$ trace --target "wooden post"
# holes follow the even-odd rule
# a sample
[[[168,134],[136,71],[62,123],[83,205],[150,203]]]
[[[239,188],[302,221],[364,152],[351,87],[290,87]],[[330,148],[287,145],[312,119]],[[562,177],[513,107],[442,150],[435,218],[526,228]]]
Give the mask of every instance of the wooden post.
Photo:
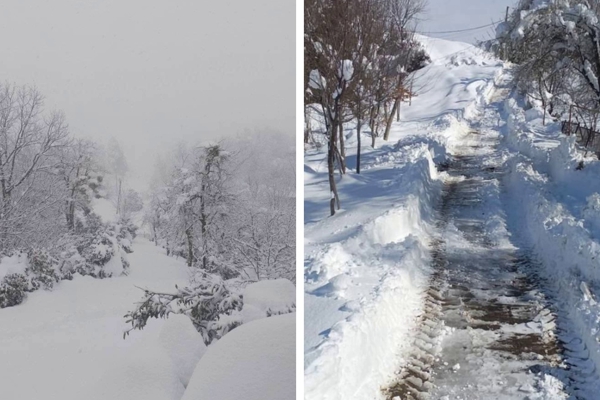
[[[506,10],[505,21],[506,23],[508,20],[509,12],[509,8],[511,7],[507,6]]]

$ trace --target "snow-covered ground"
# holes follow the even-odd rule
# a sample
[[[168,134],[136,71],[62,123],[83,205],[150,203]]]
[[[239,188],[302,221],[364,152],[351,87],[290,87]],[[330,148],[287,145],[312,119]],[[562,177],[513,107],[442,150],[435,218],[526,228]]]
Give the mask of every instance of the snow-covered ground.
[[[375,150],[363,145],[361,174],[349,173],[338,182],[342,208],[334,217],[328,217],[329,194],[324,150],[308,149],[305,154],[305,385],[306,399],[385,398],[385,386],[392,383],[410,358],[418,325],[423,323],[427,293],[435,279],[432,241],[448,239],[443,251],[462,252],[455,262],[483,252],[452,224],[442,229],[437,211],[443,187],[461,177],[438,171],[471,148],[483,155],[481,168],[503,171],[498,177],[473,187],[478,193],[477,206],[484,212],[483,230],[487,246],[514,254],[527,253],[527,267],[520,265],[519,273],[535,276],[533,289],[517,301],[527,301],[531,309],[548,307],[556,317],[556,332],[539,331],[544,335],[558,335],[560,345],[565,348],[564,364],[582,375],[572,382],[563,369],[537,366],[534,375],[517,378],[516,371],[532,368],[526,361],[507,364],[497,352],[485,352],[494,367],[488,370],[500,387],[490,391],[507,398],[564,398],[563,388],[587,399],[597,388],[599,306],[595,294],[600,287],[598,279],[600,162],[584,155],[571,139],[560,136],[560,123],[542,126],[539,109],[524,110],[524,101],[497,86],[510,86],[511,68],[467,44],[420,37],[432,57],[433,63],[416,74],[415,89],[418,94],[410,107],[403,103],[401,122],[394,122],[389,142],[378,141]],[[345,129],[348,168],[355,168],[355,134],[349,124]],[[449,348],[440,337],[439,347],[429,350],[443,360]],[[467,382],[458,391],[437,388],[436,394],[459,393],[469,398]],[[500,390],[515,379],[521,382],[521,390]],[[475,361],[459,376],[476,377]],[[518,326],[500,323],[502,332],[520,332]],[[472,335],[470,340],[489,338],[489,334]],[[432,384],[443,374],[434,369]],[[532,315],[531,327],[543,317]],[[450,364],[450,375],[461,368]],[[582,159],[585,166],[582,171],[575,169]],[[482,131],[493,140],[487,144]],[[457,383],[454,378],[439,383]],[[365,134],[362,144],[370,142]]]
[[[223,389],[243,391],[248,382],[242,382],[243,371],[235,368],[237,359],[229,356],[235,350],[237,357],[245,356],[246,377],[254,382],[254,389],[273,388],[273,396],[263,398],[274,400],[290,397],[295,392],[294,371],[295,350],[295,313],[265,319],[266,311],[282,312],[295,305],[295,286],[286,280],[262,282],[247,287],[249,311],[243,311],[248,320],[258,319],[231,332],[231,339],[227,336],[207,349],[202,338],[187,316],[171,315],[168,319],[150,320],[143,331],[132,331],[125,340],[122,333],[128,328],[124,316],[144,294],[140,288],[172,292],[175,285],[184,286],[188,284],[188,268],[183,260],[170,257],[148,240],[138,237],[133,244],[134,252],[128,255],[131,266],[129,275],[102,279],[81,276],[59,282],[52,291],[40,290],[29,294],[21,305],[0,309],[0,398],[31,400],[44,398],[65,400],[98,399],[129,400],[133,399],[180,400],[185,394],[187,399],[206,398],[201,393],[212,393],[211,399],[230,399]],[[216,381],[196,383],[190,395],[185,390],[200,359],[207,358],[200,370],[212,369],[236,371],[238,381]],[[13,268],[16,263],[9,259],[3,266]],[[265,343],[260,349],[255,346],[257,337]],[[277,371],[279,380],[273,380],[273,372],[268,366]],[[223,379],[230,379],[231,375],[223,374]],[[209,360],[221,360],[217,364]]]
[[[167,256],[151,243],[141,238],[136,240],[133,253],[129,255],[131,270],[129,275],[105,279],[96,279],[89,277],[77,277],[71,281],[62,281],[51,291],[40,290],[30,294],[24,304],[0,310],[0,392],[3,399],[29,399],[48,398],[66,400],[105,398],[122,399],[142,398],[151,399],[180,399],[184,389],[170,360],[169,351],[159,344],[161,331],[173,321],[165,320],[151,321],[143,332],[134,332],[124,341],[123,332],[127,327],[123,316],[144,293],[136,286],[170,291],[175,284],[186,285],[188,278],[187,268],[183,262]]]

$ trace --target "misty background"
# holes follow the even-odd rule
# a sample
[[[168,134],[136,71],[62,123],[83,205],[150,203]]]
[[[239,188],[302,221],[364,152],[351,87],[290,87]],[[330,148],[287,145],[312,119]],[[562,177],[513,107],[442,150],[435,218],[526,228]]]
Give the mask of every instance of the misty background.
[[[245,132],[272,130],[293,135],[295,123],[294,95],[295,87],[295,2],[273,0],[200,2],[187,0],[169,1],[154,0],[104,1],[87,1],[63,0],[32,2],[4,0],[0,20],[0,36],[4,38],[0,68],[2,80],[19,85],[34,85],[45,97],[45,108],[64,111],[72,134],[106,144],[113,136],[121,144],[129,165],[128,184],[139,190],[145,189],[155,158],[178,142],[199,143]]]

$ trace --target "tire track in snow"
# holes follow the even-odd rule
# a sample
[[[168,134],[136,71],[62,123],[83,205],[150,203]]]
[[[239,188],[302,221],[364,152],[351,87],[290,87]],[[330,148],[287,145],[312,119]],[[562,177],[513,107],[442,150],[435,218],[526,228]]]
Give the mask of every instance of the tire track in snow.
[[[388,399],[506,399],[567,398],[561,387],[561,379],[568,387],[572,381],[565,379],[566,371],[560,367],[562,347],[557,338],[557,315],[551,299],[541,290],[539,278],[532,274],[533,263],[531,254],[512,245],[499,245],[498,232],[488,226],[490,221],[499,220],[503,227],[504,215],[499,202],[500,180],[504,173],[498,151],[498,135],[488,129],[478,132],[477,140],[465,140],[465,145],[458,149],[447,171],[452,178],[448,180],[440,209],[439,230],[442,234],[431,243],[435,269],[425,301],[426,307],[415,336],[413,350],[394,383],[383,390]],[[573,358],[583,351],[574,338],[571,350],[567,349],[575,365],[581,363]],[[509,233],[505,232],[502,239],[509,243]]]

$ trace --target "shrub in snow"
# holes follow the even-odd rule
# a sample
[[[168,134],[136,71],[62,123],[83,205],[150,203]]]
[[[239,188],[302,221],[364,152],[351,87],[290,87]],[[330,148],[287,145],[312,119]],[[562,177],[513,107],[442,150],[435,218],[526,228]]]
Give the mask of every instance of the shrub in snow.
[[[10,274],[5,276],[0,283],[0,308],[8,307],[20,304],[25,298],[29,283],[25,275],[16,273],[14,274]]]
[[[51,256],[46,250],[35,249],[29,251],[27,255],[29,264],[26,272],[30,277],[30,291],[36,290],[40,288],[47,289],[51,289],[55,283],[59,281],[60,277],[57,273],[57,260]]]
[[[41,289],[51,289],[55,283],[61,279],[61,275],[58,271],[58,263],[56,259],[50,255],[47,251],[39,249],[32,249],[27,254],[18,252],[11,256],[12,260],[5,262],[17,261],[17,265],[13,265],[13,270],[20,270],[20,272],[12,272],[5,275],[0,281],[0,308],[12,306],[20,304],[26,297],[26,293]]]
[[[183,314],[189,317],[207,345],[215,339],[219,339],[229,331],[242,323],[240,312],[242,305],[242,297],[229,287],[228,283],[218,276],[203,272],[195,281],[195,288],[178,288],[172,293],[160,293],[145,289],[142,301],[138,303],[136,309],[126,314],[127,322],[133,326],[124,333],[124,338],[131,330],[144,328],[149,318],[166,318],[171,314]]]
[[[133,251],[131,247],[137,227],[127,220],[123,220],[116,223],[103,223],[97,215],[91,213],[86,216],[85,223],[81,224],[75,242],[76,255],[70,250],[66,270],[99,278],[106,278],[118,274],[126,274],[130,267],[125,254]]]
[[[119,244],[123,249],[127,253],[133,253],[132,244],[133,240],[136,236],[138,227],[132,223],[129,219],[124,218],[120,220],[118,224],[114,225],[117,240]]]
[[[105,278],[126,273],[129,268],[129,263],[126,258],[126,253],[131,251],[131,243],[135,234],[135,226],[128,222],[116,224],[104,224],[97,215],[90,213],[83,219],[79,218],[78,233],[66,235],[58,239],[56,248],[51,251],[47,249],[33,248],[26,251],[14,251],[10,254],[5,252],[5,258],[0,259],[0,308],[12,306],[19,304],[25,299],[26,293],[41,289],[49,290],[53,288],[54,284],[64,279],[72,279],[74,274],[87,275],[97,278]],[[8,266],[3,268],[2,263]]]

